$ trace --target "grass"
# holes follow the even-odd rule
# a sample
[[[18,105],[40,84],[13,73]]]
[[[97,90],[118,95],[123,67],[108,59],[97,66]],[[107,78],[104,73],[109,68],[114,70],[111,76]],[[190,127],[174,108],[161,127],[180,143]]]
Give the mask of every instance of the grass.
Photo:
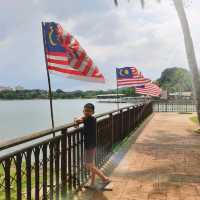
[[[120,151],[119,150],[122,146],[123,145],[127,143],[130,136],[128,136],[124,138],[120,143],[113,145],[112,151],[114,152],[112,153],[118,152],[116,151]]]
[[[12,180],[12,178],[15,178],[16,180],[16,167],[14,163],[12,161],[10,170],[11,184],[11,198],[12,200],[16,200],[17,198],[17,184],[15,180]],[[26,166],[25,162],[22,162],[22,164],[21,168],[23,172],[22,173],[21,188],[22,186],[22,199],[26,199],[26,186],[27,182],[26,177]],[[5,200],[5,190],[3,186],[5,184],[4,180],[5,176],[4,171],[2,164],[0,164],[0,183],[4,184],[2,185],[0,185],[0,200]],[[32,170],[31,175],[31,182],[32,190],[34,190],[35,180],[35,175],[34,170]],[[40,177],[39,180],[40,187],[41,187],[42,181],[42,177]],[[49,172],[50,171],[46,172],[49,173]]]
[[[198,122],[197,116],[193,116],[189,118],[191,119],[190,120],[195,123],[197,124]]]
[[[198,124],[198,120],[197,116],[193,116],[191,117],[190,118],[190,119],[193,123]],[[193,131],[196,132],[194,133],[200,134],[200,128],[197,129]]]

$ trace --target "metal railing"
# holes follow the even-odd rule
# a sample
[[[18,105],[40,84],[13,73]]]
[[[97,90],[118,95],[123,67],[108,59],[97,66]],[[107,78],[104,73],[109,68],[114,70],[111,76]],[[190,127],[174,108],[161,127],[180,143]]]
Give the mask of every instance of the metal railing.
[[[89,176],[88,172],[84,167],[84,156],[85,152],[84,147],[84,137],[82,133],[83,127],[75,128],[73,123],[56,128],[44,131],[20,138],[0,145],[0,200],[20,200],[25,199],[29,200],[66,199],[69,192],[79,189],[87,180]],[[102,114],[96,116],[97,120],[97,148],[96,163],[99,168],[108,160],[112,153],[113,146],[120,143],[125,138],[135,129],[140,125],[142,121],[152,113],[152,103],[127,107],[117,110]],[[55,137],[51,137],[54,132]]]
[[[187,112],[185,113],[192,112],[196,112],[196,105],[193,101],[179,100],[175,100],[171,101],[154,101],[153,104],[153,111],[156,112]]]

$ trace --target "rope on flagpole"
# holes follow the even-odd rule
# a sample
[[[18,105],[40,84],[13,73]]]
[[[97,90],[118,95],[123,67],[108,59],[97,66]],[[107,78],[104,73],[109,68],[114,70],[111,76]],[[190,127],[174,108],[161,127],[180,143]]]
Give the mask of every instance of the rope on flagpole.
[[[47,59],[46,50],[45,46],[46,48],[46,41],[44,29],[44,24],[42,21],[42,25],[43,41],[44,47],[45,61],[46,65],[47,77],[48,81],[49,93],[50,107],[51,115],[52,129],[54,129],[54,118],[53,111],[52,98],[52,94],[51,85],[50,76],[48,68]],[[55,135],[55,133],[53,133],[53,138]]]

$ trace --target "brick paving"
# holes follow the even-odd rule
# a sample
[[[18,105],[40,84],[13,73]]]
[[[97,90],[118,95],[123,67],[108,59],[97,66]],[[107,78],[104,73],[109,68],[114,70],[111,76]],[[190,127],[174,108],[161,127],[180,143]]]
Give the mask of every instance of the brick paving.
[[[162,200],[200,200],[200,135],[193,132],[196,125],[188,119],[191,115],[187,114],[167,113],[155,113],[138,136],[135,135],[130,138],[105,166],[105,172],[108,173],[113,181],[113,191],[103,191],[105,192],[87,190],[79,192],[74,199],[81,200]]]

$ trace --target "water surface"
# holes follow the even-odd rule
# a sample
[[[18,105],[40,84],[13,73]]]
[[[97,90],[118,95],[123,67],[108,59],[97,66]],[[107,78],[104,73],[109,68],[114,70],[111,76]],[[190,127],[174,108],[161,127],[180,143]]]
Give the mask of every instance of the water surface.
[[[6,101],[2,100],[0,103],[0,141],[3,141],[32,133],[33,132],[39,131],[51,128],[50,108],[48,100],[10,100]],[[53,100],[55,126],[63,125],[73,121],[74,117],[78,117],[82,115],[83,105],[86,103],[90,102],[95,104],[96,114],[107,112],[112,110],[117,109],[117,105],[110,103],[99,103],[94,99],[75,99],[71,100]],[[127,104],[120,104],[120,108],[129,105]]]

